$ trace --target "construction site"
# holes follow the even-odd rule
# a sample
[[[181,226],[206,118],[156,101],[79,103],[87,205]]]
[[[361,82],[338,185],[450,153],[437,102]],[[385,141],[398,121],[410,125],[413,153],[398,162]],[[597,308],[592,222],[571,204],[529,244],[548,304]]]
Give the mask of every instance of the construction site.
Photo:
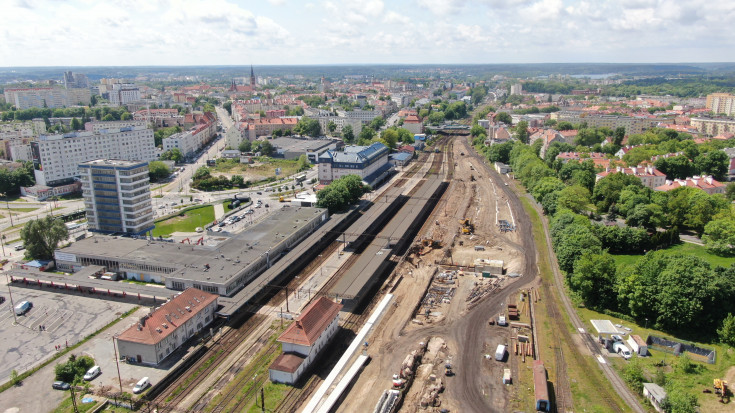
[[[222,297],[221,322],[184,354],[181,363],[140,398],[138,405],[161,412],[246,411],[256,405],[273,412],[298,412],[498,411],[531,409],[533,383],[532,362],[540,357],[534,322],[534,308],[546,299],[538,289],[537,253],[528,219],[518,198],[506,184],[511,178],[499,174],[472,150],[464,137],[445,136],[403,172],[367,196],[356,208],[331,218],[233,297]],[[272,383],[268,378],[268,367],[282,351],[277,338],[310,302],[323,296],[342,304],[338,331],[314,364],[291,386]],[[511,400],[528,400],[511,406]]]

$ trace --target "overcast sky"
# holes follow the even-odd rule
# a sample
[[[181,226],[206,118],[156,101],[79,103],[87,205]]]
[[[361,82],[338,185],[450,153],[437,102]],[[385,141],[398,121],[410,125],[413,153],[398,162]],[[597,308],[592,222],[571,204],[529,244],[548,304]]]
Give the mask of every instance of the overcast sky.
[[[429,63],[650,62],[735,62],[735,39],[730,29],[735,18],[735,0],[441,0],[134,0],[0,0],[0,66],[209,65],[271,65],[360,63]]]

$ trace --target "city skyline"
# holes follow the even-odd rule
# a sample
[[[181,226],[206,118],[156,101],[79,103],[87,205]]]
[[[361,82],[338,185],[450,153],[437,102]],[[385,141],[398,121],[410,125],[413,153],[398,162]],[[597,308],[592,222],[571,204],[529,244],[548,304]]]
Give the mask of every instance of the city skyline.
[[[0,34],[0,58],[4,67],[29,66],[240,65],[397,64],[472,64],[495,63],[584,62],[670,63],[683,61],[722,62],[735,60],[735,40],[718,30],[735,16],[735,4],[652,0],[630,0],[594,3],[582,0],[410,0],[391,2],[376,0],[317,1],[271,0],[258,3],[227,0],[201,1],[158,1],[125,0],[118,2],[80,0],[61,2],[42,0],[17,0],[2,3],[0,10],[9,18]]]

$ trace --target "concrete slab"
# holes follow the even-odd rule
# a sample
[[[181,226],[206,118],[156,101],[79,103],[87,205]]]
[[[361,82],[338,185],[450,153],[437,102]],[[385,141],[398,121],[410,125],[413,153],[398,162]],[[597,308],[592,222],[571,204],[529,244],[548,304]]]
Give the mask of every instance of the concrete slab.
[[[214,205],[214,210],[215,218],[218,222],[222,216],[223,217],[225,214],[224,204],[220,203]]]

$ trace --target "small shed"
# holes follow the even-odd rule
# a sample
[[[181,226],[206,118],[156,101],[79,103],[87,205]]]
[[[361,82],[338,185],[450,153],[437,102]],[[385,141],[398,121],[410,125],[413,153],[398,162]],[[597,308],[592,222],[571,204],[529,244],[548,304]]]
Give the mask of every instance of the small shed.
[[[646,343],[640,336],[636,335],[630,335],[626,341],[630,346],[633,351],[640,356],[648,356],[648,347]]]
[[[510,369],[506,368],[504,371],[502,382],[507,385],[512,384],[511,371]]]
[[[662,405],[666,398],[667,394],[665,390],[660,386],[654,383],[643,383],[643,392],[644,396],[648,399],[656,411],[663,413],[664,411]]]
[[[501,260],[493,260],[479,258],[475,260],[475,272],[482,273],[483,277],[488,277],[498,275],[502,275],[504,262]]]
[[[499,162],[495,162],[494,164],[495,168],[498,173],[503,174],[511,172],[511,169],[509,165]]]
[[[236,159],[240,157],[241,155],[241,151],[237,150],[223,150],[221,154],[222,158],[229,159]]]

